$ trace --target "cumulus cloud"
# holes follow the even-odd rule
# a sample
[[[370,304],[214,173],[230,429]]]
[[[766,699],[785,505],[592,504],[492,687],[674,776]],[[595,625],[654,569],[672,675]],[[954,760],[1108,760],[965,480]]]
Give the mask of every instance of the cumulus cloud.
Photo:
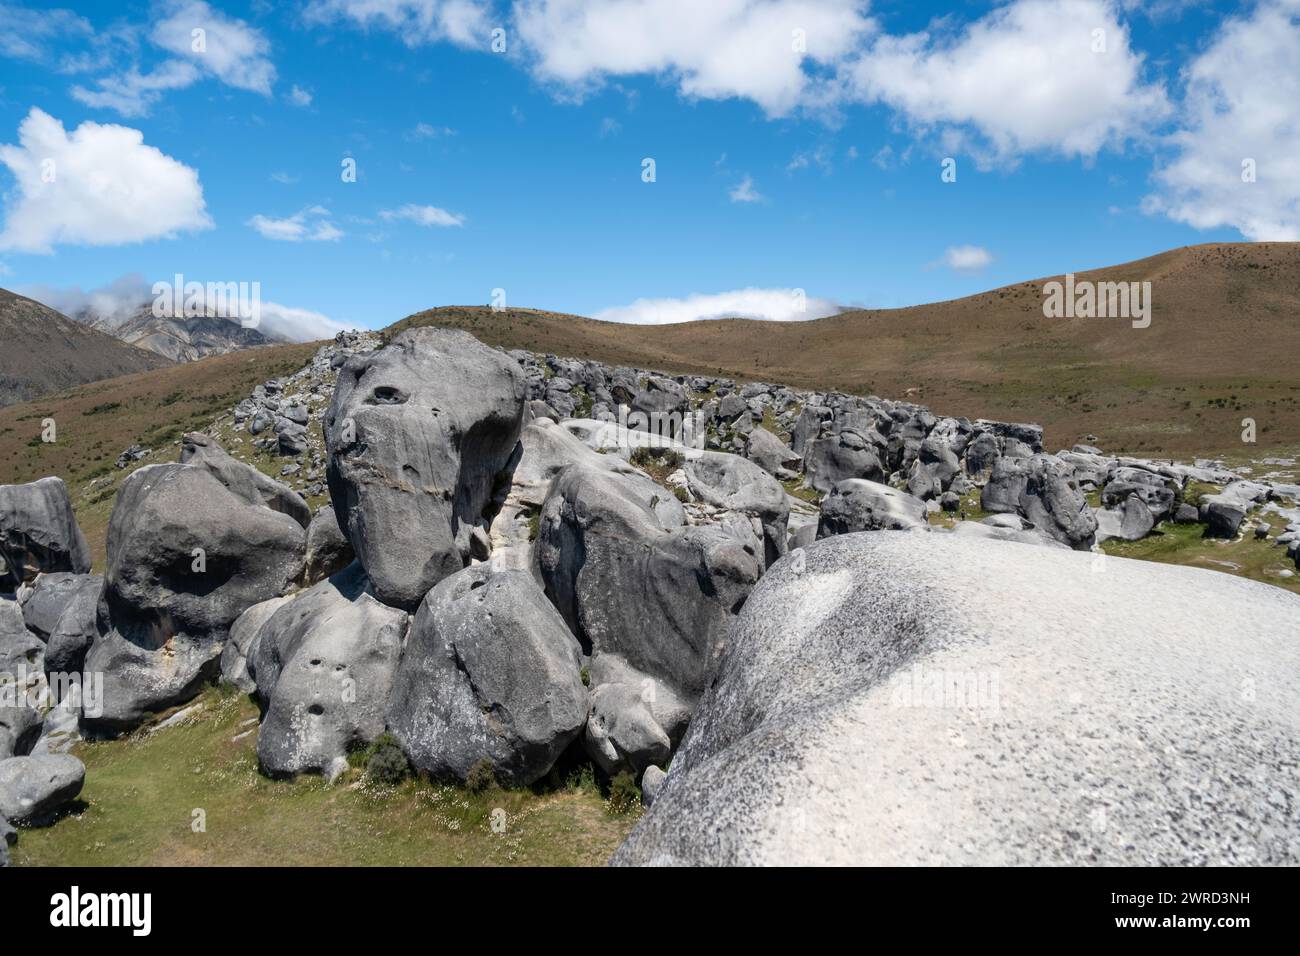
[[[264,237],[272,240],[296,242],[303,241],[336,241],[345,234],[329,219],[330,211],[322,206],[310,206],[288,217],[282,218],[273,218],[258,213],[246,223]]]
[[[19,145],[0,145],[0,160],[12,174],[16,183],[7,203],[0,250],[49,253],[56,244],[114,245],[175,236],[178,232],[207,229],[214,225],[207,213],[198,172],[144,143],[141,130],[86,121],[69,134],[59,120],[34,107],[18,128]]]
[[[538,78],[563,86],[579,97],[611,76],[653,73],[676,85],[683,95],[708,99],[746,98],[757,102],[769,115],[782,116],[801,106],[825,106],[833,97],[835,82],[828,72],[847,57],[876,26],[861,12],[864,5],[856,0],[620,0],[596,4],[577,0],[522,0],[515,4],[515,27]]]
[[[311,92],[295,84],[292,87],[288,96],[288,100],[294,105],[300,107],[307,107],[311,105],[313,101],[313,96]]]
[[[154,300],[153,283],[138,273],[129,273],[102,287],[86,290],[76,286],[60,288],[38,285],[21,288],[20,293],[41,302],[62,313],[84,321],[118,327],[145,309],[151,308]],[[260,304],[260,322],[256,329],[270,338],[298,342],[312,341],[331,337],[338,332],[352,328],[318,312],[262,300]],[[172,282],[173,278],[168,276],[165,281]]]
[[[741,318],[776,321],[795,321],[819,318],[839,312],[841,308],[829,300],[807,296],[800,289],[773,289],[748,288],[713,294],[695,294],[682,298],[639,299],[627,305],[604,309],[594,317],[603,321],[633,324],[668,324],[708,319]]]
[[[70,93],[77,100],[93,108],[112,109],[126,117],[146,116],[165,91],[189,87],[207,75],[235,88],[269,95],[277,73],[270,59],[270,44],[261,32],[244,21],[227,16],[201,0],[171,0],[161,6],[160,15],[148,37],[154,45],[172,55],[146,73],[135,63],[115,74],[100,78],[93,86],[75,85]],[[138,55],[136,37],[130,35],[126,44],[132,57]],[[302,92],[295,86],[291,99]]]
[[[342,22],[365,29],[378,28],[395,32],[408,47],[443,40],[467,47],[487,45],[492,27],[489,21],[490,4],[476,0],[312,0],[304,9],[304,17],[309,24],[325,25]]]
[[[992,263],[993,257],[991,253],[983,247],[972,245],[951,246],[946,250],[942,259],[942,264],[955,271],[965,273],[978,273]]]
[[[951,143],[972,132],[964,146],[983,152],[985,161],[1036,150],[1068,156],[1092,157],[1104,147],[1122,145],[1128,138],[1145,136],[1151,125],[1167,117],[1170,107],[1162,86],[1142,82],[1142,57],[1130,47],[1128,32],[1111,0],[1015,0],[952,35],[922,34],[879,37],[850,71],[852,92],[863,100],[888,104],[917,126],[944,128]]]
[[[151,38],[157,46],[187,61],[230,86],[269,95],[276,76],[275,67],[269,59],[270,45],[260,31],[211,7],[202,0],[173,0],[164,7],[166,15],[155,24]],[[194,31],[203,31],[197,39]]]
[[[455,227],[463,225],[466,220],[464,216],[441,208],[427,205],[407,204],[395,209],[381,210],[378,215],[386,221],[407,221],[423,226]]]
[[[1183,71],[1187,89],[1183,106],[1183,127],[1169,138],[1177,156],[1155,175],[1160,190],[1144,200],[1144,209],[1202,229],[1231,226],[1250,240],[1300,241],[1300,128],[1296,105],[1300,100],[1300,0],[1265,0],[1248,16],[1226,20],[1212,43]],[[1244,181],[1244,161],[1253,160],[1254,182]]]

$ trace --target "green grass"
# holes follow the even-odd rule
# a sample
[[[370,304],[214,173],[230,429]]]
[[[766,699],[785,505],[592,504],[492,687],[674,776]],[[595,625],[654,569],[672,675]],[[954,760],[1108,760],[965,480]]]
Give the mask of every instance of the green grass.
[[[249,699],[229,689],[210,689],[200,699],[204,708],[186,724],[112,741],[79,744],[74,752],[87,764],[86,785],[77,804],[48,827],[22,829],[14,854],[15,865],[561,865],[601,865],[621,841],[640,814],[611,814],[589,768],[576,769],[568,780],[524,790],[487,789],[483,793],[411,779],[391,788],[373,783],[361,770],[351,770],[333,786],[314,776],[275,782],[258,774],[255,753],[257,708]],[[491,815],[498,807],[507,814],[504,832],[494,832]],[[196,809],[206,814],[206,832],[193,832]]]
[[[1296,571],[1294,563],[1287,558],[1284,549],[1268,541],[1256,540],[1248,524],[1244,534],[1233,540],[1204,537],[1205,524],[1181,525],[1163,521],[1148,537],[1133,543],[1111,539],[1101,545],[1105,553],[1117,556],[1197,567],[1238,575],[1300,593],[1300,574],[1289,578],[1280,577],[1278,572],[1285,569]]]
[[[931,525],[947,528],[951,528],[961,520],[961,515],[964,510],[967,521],[981,521],[994,513],[984,511],[981,506],[981,489],[973,488],[960,498],[961,499],[958,511],[951,513],[941,511],[928,513],[927,517]]]

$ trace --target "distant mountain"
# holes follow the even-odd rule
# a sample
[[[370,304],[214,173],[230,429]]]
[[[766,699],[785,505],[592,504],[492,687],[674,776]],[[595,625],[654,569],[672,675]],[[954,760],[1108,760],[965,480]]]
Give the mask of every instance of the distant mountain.
[[[172,364],[167,358],[133,346],[103,332],[80,323],[34,300],[0,289],[0,407],[25,401],[65,388],[131,373],[155,369]]]
[[[224,354],[242,349],[266,345],[278,341],[253,328],[245,328],[238,323],[224,318],[203,316],[179,318],[154,316],[151,305],[145,304],[124,319],[99,317],[85,309],[73,315],[74,319],[137,347],[160,355],[175,362],[186,362],[213,355]]]

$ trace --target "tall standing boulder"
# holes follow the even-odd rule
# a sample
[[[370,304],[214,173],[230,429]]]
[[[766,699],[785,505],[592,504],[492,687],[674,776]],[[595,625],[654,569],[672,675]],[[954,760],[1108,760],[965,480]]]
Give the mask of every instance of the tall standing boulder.
[[[540,515],[537,557],[546,592],[592,659],[593,701],[599,700],[597,674],[606,672],[605,656],[613,657],[607,672],[633,672],[650,696],[664,695],[692,707],[708,684],[727,641],[729,625],[763,570],[756,539],[745,539],[716,526],[686,526],[680,504],[650,480],[573,465],[555,480]],[[664,735],[673,739],[679,727],[663,727]]]
[[[97,734],[122,732],[136,726],[147,714],[186,701],[217,673],[217,662],[230,626],[246,608],[284,593],[302,571],[305,532],[298,520],[269,506],[256,482],[225,482],[204,463],[149,465],[129,475],[118,492],[108,529],[108,563],[99,611],[100,632],[86,656],[86,670],[104,674],[104,705],[100,714],[83,716],[83,726]],[[230,465],[254,470],[231,460]]]
[[[587,721],[588,694],[581,677],[580,647],[560,616],[527,572],[518,570],[496,572],[479,565],[445,578],[428,593],[415,617],[396,676],[387,724],[416,769],[437,778],[464,781],[479,761],[487,760],[499,782],[512,786],[528,785],[545,775]]]
[[[66,485],[58,477],[47,477],[27,484],[0,486],[0,592],[14,592],[21,584],[32,581],[40,573],[65,571],[81,574],[88,573],[91,565],[89,548],[77,524]]]
[[[518,364],[503,353],[484,346],[466,332],[439,328],[418,328],[403,333],[382,350],[352,357],[342,369],[325,422],[329,487],[339,523],[371,581],[375,596],[385,603],[413,611],[433,585],[469,563],[472,532],[487,525],[486,509],[518,443],[525,407],[525,383]]]

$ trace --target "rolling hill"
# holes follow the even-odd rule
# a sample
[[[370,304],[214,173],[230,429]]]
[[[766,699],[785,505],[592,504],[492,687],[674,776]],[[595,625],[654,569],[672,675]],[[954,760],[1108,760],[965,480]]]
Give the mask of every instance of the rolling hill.
[[[1259,243],[1188,246],[1126,264],[1076,273],[1079,280],[1151,282],[1152,320],[1149,328],[1136,329],[1125,319],[1047,319],[1042,311],[1044,283],[1060,276],[1031,280],[965,298],[900,309],[854,310],[808,322],[780,323],[735,319],[652,326],[621,325],[558,313],[521,309],[494,312],[486,307],[445,307],[414,314],[389,328],[390,333],[415,325],[438,324],[465,328],[489,344],[532,349],[614,363],[913,399],[945,414],[1041,422],[1051,447],[1068,447],[1092,434],[1108,451],[1189,456],[1254,451],[1241,443],[1243,417],[1257,421],[1258,448],[1287,446],[1300,441],[1300,243]]]
[[[34,300],[0,289],[0,407],[25,401],[66,388],[126,374],[161,368],[171,364],[166,358],[126,343],[82,324]]]

